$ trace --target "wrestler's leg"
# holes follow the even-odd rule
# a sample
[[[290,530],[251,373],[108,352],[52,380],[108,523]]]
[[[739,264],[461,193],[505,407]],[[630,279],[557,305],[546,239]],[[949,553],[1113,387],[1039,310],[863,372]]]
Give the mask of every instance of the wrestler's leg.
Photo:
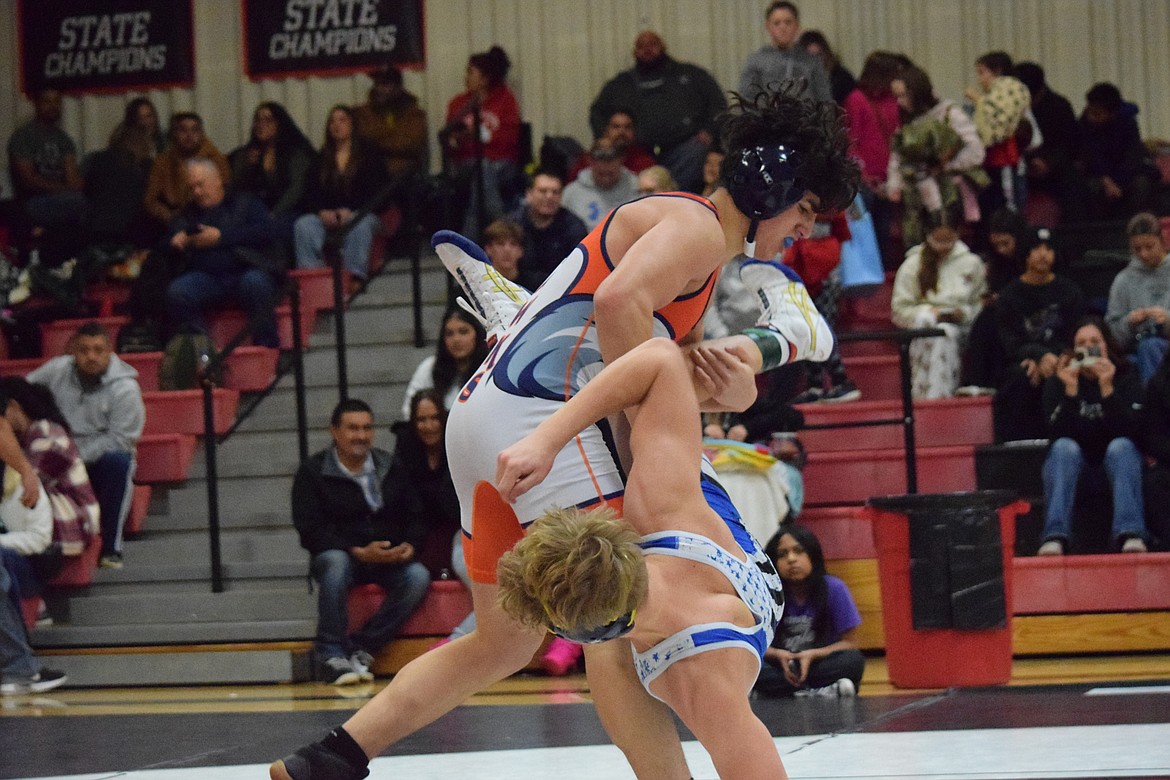
[[[638,680],[633,666],[630,645],[625,640],[585,646],[587,677],[595,708],[610,739],[622,752],[640,780],[685,780],[690,777],[674,720],[667,706],[649,695]]]

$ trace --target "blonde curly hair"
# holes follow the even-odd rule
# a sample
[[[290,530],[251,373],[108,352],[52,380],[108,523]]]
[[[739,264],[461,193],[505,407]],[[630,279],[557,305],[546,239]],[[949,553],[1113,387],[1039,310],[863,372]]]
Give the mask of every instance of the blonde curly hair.
[[[645,599],[648,587],[648,576],[639,536],[607,506],[587,511],[572,508],[551,510],[536,520],[530,527],[526,536],[499,560],[497,568],[499,591],[498,603],[505,612],[526,626],[547,627],[551,624],[566,631],[584,630],[605,625],[638,608]]]

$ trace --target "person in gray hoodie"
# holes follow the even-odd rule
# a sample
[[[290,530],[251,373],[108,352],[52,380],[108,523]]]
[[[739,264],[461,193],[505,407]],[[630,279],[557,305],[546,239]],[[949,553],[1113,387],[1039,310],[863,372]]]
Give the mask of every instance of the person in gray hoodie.
[[[740,94],[750,98],[760,91],[773,91],[782,83],[803,79],[807,85],[806,95],[820,101],[831,101],[832,97],[828,76],[821,61],[799,44],[800,27],[799,10],[795,4],[784,0],[778,0],[769,4],[765,14],[765,26],[771,42],[748,56],[742,69],[738,89]]]
[[[43,384],[49,388],[69,425],[97,497],[100,509],[102,541],[100,565],[106,568],[122,568],[122,534],[131,499],[136,447],[145,424],[145,410],[136,370],[114,354],[109,334],[100,323],[90,322],[81,326],[70,342],[69,354],[55,357],[27,375],[28,381]]]
[[[597,226],[612,209],[639,196],[637,176],[623,166],[622,154],[605,138],[595,141],[590,151],[590,164],[576,179],[565,187],[563,193],[563,206],[581,219],[590,231]]]
[[[1166,353],[1170,334],[1167,327],[1170,311],[1170,257],[1164,242],[1159,218],[1147,211],[1133,216],[1127,224],[1126,232],[1133,257],[1130,262],[1114,279],[1109,292],[1106,320],[1113,335],[1126,351],[1133,354],[1143,386],[1154,374]]]

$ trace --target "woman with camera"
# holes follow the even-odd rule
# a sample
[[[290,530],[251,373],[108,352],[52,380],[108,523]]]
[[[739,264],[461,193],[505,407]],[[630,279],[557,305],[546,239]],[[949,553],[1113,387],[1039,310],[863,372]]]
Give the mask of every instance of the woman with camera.
[[[1091,316],[1080,321],[1073,338],[1073,351],[1062,354],[1044,389],[1044,409],[1047,414],[1052,442],[1043,467],[1045,521],[1039,555],[1062,555],[1072,546],[1085,548],[1085,539],[1073,539],[1073,513],[1079,487],[1081,496],[1107,491],[1112,497],[1112,524],[1110,538],[1114,548],[1126,552],[1146,552],[1146,530],[1142,496],[1142,457],[1137,447],[1143,391],[1138,377],[1099,317]]]
[[[1049,231],[1043,228],[1028,228],[1015,238],[1016,256],[1023,258],[1024,272],[1001,288],[994,310],[997,339],[1002,348],[1006,364],[997,368],[996,373],[1003,377],[993,400],[996,442],[1048,438],[1047,423],[1042,404],[1043,389],[1047,379],[1054,375],[1061,354],[1071,346],[1075,325],[1085,313],[1084,295],[1076,283],[1053,273],[1055,256]]]

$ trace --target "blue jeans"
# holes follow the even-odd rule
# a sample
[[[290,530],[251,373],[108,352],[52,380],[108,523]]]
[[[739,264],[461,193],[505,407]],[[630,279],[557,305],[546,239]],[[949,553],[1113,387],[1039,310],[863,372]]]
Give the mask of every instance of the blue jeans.
[[[1091,471],[1103,470],[1111,491],[1113,508],[1112,537],[1116,542],[1128,536],[1146,537],[1142,490],[1142,475],[1143,459],[1135,444],[1129,438],[1117,437],[1108,444],[1102,466],[1088,466]],[[1085,470],[1084,458],[1080,445],[1070,438],[1059,438],[1053,444],[1044,463],[1042,471],[1046,509],[1042,541],[1061,540],[1067,544],[1071,534],[1071,526],[1077,488]]]
[[[422,563],[414,561],[404,565],[373,565],[360,563],[346,551],[333,549],[316,554],[312,559],[311,572],[319,585],[318,608],[318,627],[314,651],[319,662],[334,657],[348,657],[353,651],[362,650],[374,655],[393,639],[401,627],[425,596],[430,584],[430,573]],[[348,616],[347,599],[351,586],[374,582],[384,590],[386,599],[376,613],[351,638],[347,632]]]
[[[121,554],[123,530],[132,499],[132,478],[137,466],[132,452],[113,451],[105,453],[96,460],[84,464],[99,504],[102,541],[101,555]]]
[[[196,270],[183,273],[170,284],[167,290],[168,309],[176,326],[207,333],[204,313],[209,307],[231,300],[239,304],[256,324],[253,331],[253,343],[260,346],[279,347],[274,311],[277,297],[276,287],[271,277],[264,271],[254,268],[250,268],[242,272],[224,276],[219,276]]]
[[[1166,339],[1154,336],[1148,336],[1138,340],[1135,352],[1135,362],[1143,387],[1147,384],[1162,362],[1170,344]]]
[[[19,588],[5,565],[0,565],[0,673],[6,678],[29,678],[40,672],[40,666],[34,657],[30,646],[21,608]]]
[[[366,214],[345,235],[340,250],[344,266],[354,277],[365,280],[368,276],[369,257],[374,237],[379,225],[379,218],[373,214]],[[298,268],[325,268],[324,252],[327,230],[317,214],[304,214],[294,222],[293,230],[296,264]]]

